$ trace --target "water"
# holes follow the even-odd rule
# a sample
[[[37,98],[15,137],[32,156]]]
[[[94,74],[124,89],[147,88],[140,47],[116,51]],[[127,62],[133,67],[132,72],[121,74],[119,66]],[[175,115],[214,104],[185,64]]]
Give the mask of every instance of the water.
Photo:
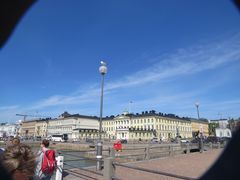
[[[70,152],[64,153],[64,151],[60,154],[64,156],[64,169],[80,168],[94,166],[96,165],[96,161],[95,160],[87,159],[83,157],[84,155],[84,153],[82,152]]]

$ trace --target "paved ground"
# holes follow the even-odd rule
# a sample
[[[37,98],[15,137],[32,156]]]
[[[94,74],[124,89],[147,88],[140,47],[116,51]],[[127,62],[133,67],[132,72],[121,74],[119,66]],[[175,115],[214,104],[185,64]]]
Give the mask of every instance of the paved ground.
[[[192,178],[196,178],[201,176],[214,162],[221,153],[223,149],[215,149],[210,151],[206,151],[203,153],[197,153],[199,152],[188,154],[184,154],[172,157],[168,157],[159,159],[154,159],[147,161],[137,162],[127,164],[130,165],[144,168],[154,170],[180,175]],[[178,178],[174,178],[150,173],[134,170],[128,168],[116,166],[116,177],[123,180],[150,180],[148,179],[155,180],[175,180]],[[80,170],[76,170],[77,173],[85,174],[87,176],[81,176],[82,178],[72,175],[72,172],[66,172],[64,180],[87,179],[103,179],[103,176],[93,175]]]

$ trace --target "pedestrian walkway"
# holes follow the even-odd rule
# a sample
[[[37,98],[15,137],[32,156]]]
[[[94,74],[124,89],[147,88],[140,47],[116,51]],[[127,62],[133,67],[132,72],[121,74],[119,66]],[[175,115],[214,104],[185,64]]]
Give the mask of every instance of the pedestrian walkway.
[[[206,151],[203,153],[198,153],[184,154],[171,157],[162,158],[156,159],[152,159],[147,161],[135,162],[129,163],[129,165],[135,166],[152,170],[156,170],[169,173],[188,177],[192,178],[196,178],[200,177],[203,173],[209,169],[209,168],[215,161],[222,151],[222,149],[215,149],[210,151]],[[120,179],[127,180],[150,180],[148,179],[155,180],[175,180],[178,178],[174,178],[161,175],[151,174],[153,173],[144,172],[123,167],[116,166],[116,177]],[[92,175],[88,173],[84,172],[80,170],[76,170],[76,172],[84,174],[87,176],[91,176],[92,178],[83,177],[82,179],[103,179],[103,177],[96,175]],[[74,176],[69,174],[64,177],[64,180],[81,179]]]
[[[174,174],[179,175],[180,175],[192,178],[196,178],[200,177],[203,173],[209,169],[209,168],[215,161],[222,151],[221,149],[215,149],[210,151],[206,151],[203,153],[198,153],[184,154],[172,157],[168,157],[163,159],[154,159],[147,161],[132,163],[130,164],[135,166],[153,170],[157,170]],[[177,178],[175,178],[167,177],[139,171],[121,167],[117,167],[116,176],[120,178],[120,179],[143,180],[153,179],[160,180],[158,179],[169,180],[173,180]]]

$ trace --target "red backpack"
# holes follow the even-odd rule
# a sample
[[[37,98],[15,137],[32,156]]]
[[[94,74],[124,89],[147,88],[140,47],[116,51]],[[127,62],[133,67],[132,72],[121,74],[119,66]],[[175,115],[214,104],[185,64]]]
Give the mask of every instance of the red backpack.
[[[42,168],[41,168],[43,173],[46,174],[52,174],[55,170],[56,167],[55,152],[54,150],[46,150],[48,151],[44,152],[44,155],[42,164]]]

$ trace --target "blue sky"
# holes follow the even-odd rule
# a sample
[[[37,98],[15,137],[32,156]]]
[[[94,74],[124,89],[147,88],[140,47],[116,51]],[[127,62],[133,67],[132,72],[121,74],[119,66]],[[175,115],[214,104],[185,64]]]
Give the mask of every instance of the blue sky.
[[[234,117],[240,117],[240,95],[239,91],[240,85],[239,71],[240,67],[240,14],[230,0],[195,1],[187,0],[183,1],[173,0],[144,0],[99,1],[95,0],[81,1],[76,0],[66,1],[61,0],[55,1],[42,0],[35,3],[20,22],[9,40],[0,53],[0,86],[0,122],[14,122],[22,118],[15,115],[16,113],[56,117],[65,111],[87,115],[99,115],[100,103],[100,85],[101,77],[98,71],[101,59],[108,63],[108,72],[105,77],[103,116],[121,114],[125,109],[135,113],[150,110],[166,113],[173,113],[180,116],[197,117],[195,102],[199,102],[200,117],[211,119]]]

